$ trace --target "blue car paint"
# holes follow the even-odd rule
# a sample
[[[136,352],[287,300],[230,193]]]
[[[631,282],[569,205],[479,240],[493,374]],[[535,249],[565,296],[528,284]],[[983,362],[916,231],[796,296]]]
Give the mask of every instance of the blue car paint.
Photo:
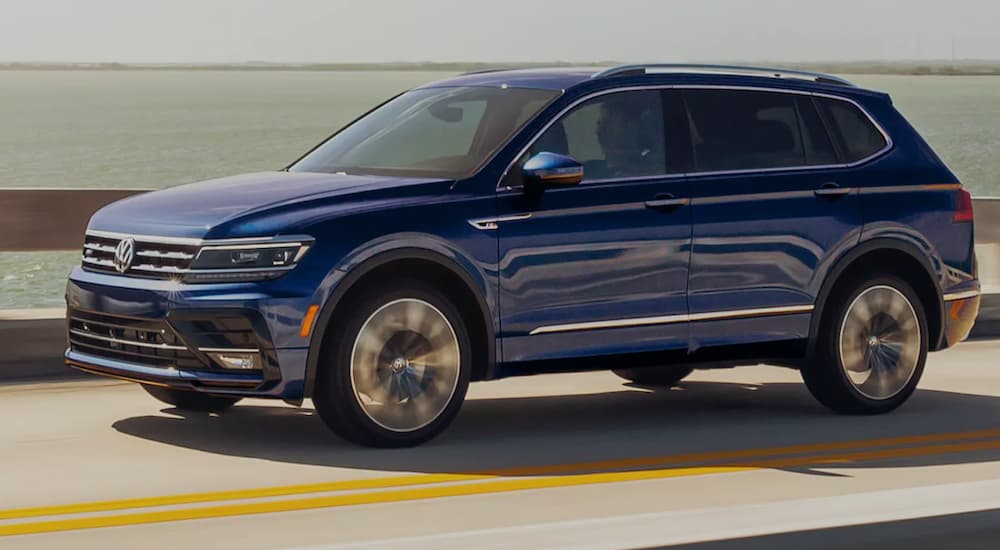
[[[943,292],[976,288],[970,224],[951,224],[955,190],[885,191],[886,187],[945,184],[957,181],[880,92],[812,82],[743,76],[674,74],[591,79],[593,71],[573,69],[494,72],[463,76],[426,86],[526,86],[562,91],[562,95],[525,126],[474,175],[462,180],[268,172],[186,185],[128,199],[102,209],[92,220],[89,229],[133,234],[212,239],[308,234],[317,241],[295,269],[278,280],[256,283],[190,284],[113,276],[74,269],[67,287],[69,306],[122,315],[160,317],[175,309],[224,308],[257,310],[265,319],[280,367],[281,380],[250,390],[212,390],[296,400],[309,393],[310,369],[316,369],[319,344],[329,327],[319,324],[308,339],[299,335],[300,324],[310,304],[327,311],[354,271],[388,253],[420,250],[462,274],[480,298],[495,339],[490,378],[529,371],[536,362],[652,350],[694,351],[706,347],[807,338],[816,318],[809,313],[591,331],[529,335],[537,327],[605,319],[681,315],[746,307],[815,304],[830,275],[858,243],[878,238],[905,242],[926,254]],[[596,92],[622,87],[733,86],[827,94],[853,99],[871,113],[896,141],[891,151],[876,160],[854,168],[753,175],[702,176],[689,174],[632,184],[595,185],[546,190],[536,204],[518,189],[504,189],[501,183],[514,158],[551,119],[574,102]],[[640,207],[645,200],[665,192],[692,199],[690,204],[667,214]],[[470,220],[530,212],[532,219],[484,231],[469,224]],[[813,196],[812,189],[830,180],[861,191],[833,201]],[[735,181],[752,182],[753,191],[739,193],[729,188]]]
[[[813,304],[822,276],[822,261],[838,250],[845,250],[858,243],[861,229],[861,206],[857,192],[834,198],[817,197],[813,191],[832,181],[828,170],[798,170],[789,172],[748,175],[692,177],[689,182],[694,196],[692,203],[693,235],[689,304],[692,314],[737,309],[795,306]],[[747,320],[743,332],[734,332],[733,337],[757,342],[763,336],[787,340],[788,334],[768,328],[775,320],[762,317]],[[793,331],[792,337],[801,337],[808,332],[808,319],[802,319],[803,323]],[[698,348],[703,328],[696,326],[692,328],[692,345]]]
[[[338,214],[354,210],[376,208],[387,201],[400,202],[410,196],[444,192],[450,186],[439,181],[425,178],[391,178],[335,174],[297,173],[283,171],[255,173],[222,178],[164,189],[153,193],[134,195],[97,212],[88,227],[108,231],[149,235],[213,239],[218,238],[238,238],[292,233],[295,226],[306,226],[331,215],[331,205]]]
[[[612,319],[637,318],[687,314],[687,291],[692,209],[682,207],[672,212],[649,209],[644,203],[660,194],[684,193],[685,183],[676,177],[633,182],[599,183],[549,189],[536,198],[519,190],[501,191],[499,216],[531,213],[532,218],[499,225],[500,263],[500,314],[505,362],[682,348],[687,347],[687,324],[588,331],[586,339],[569,332],[530,335],[537,327]]]

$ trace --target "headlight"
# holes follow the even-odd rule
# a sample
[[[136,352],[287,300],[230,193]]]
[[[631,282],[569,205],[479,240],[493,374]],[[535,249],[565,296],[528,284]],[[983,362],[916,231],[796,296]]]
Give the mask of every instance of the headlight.
[[[201,248],[184,277],[184,282],[232,282],[268,280],[278,278],[293,269],[312,244],[312,238],[297,238],[293,240],[270,240],[265,242],[216,245],[206,245]]]

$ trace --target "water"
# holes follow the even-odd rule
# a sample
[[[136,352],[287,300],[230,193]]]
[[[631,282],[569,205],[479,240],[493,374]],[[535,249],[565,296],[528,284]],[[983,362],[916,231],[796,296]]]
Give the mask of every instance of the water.
[[[163,187],[220,176],[283,167],[339,127],[396,93],[424,82],[447,77],[448,73],[420,72],[173,71],[0,71],[0,187]],[[977,195],[1000,195],[1000,85],[1000,77],[958,77],[863,75],[849,77],[860,85],[890,92],[900,109],[970,189]],[[0,253],[0,308],[61,306],[66,273],[80,260],[77,252],[60,253]]]

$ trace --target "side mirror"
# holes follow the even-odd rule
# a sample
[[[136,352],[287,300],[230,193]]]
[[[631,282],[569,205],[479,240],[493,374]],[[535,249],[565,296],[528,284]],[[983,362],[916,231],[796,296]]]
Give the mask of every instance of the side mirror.
[[[526,189],[534,189],[539,190],[545,187],[573,185],[580,183],[584,176],[584,168],[582,164],[572,157],[548,152],[540,152],[529,158],[522,167],[522,172]]]

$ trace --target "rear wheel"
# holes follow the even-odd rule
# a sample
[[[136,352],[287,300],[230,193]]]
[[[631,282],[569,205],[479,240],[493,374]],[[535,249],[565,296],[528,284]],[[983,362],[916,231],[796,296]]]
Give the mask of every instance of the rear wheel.
[[[229,408],[238,402],[242,398],[206,394],[193,391],[188,391],[154,386],[142,385],[143,389],[153,397],[160,401],[173,406],[181,410],[204,412],[220,412]]]
[[[618,369],[612,370],[615,374],[624,379],[640,385],[669,387],[674,385],[693,372],[692,368],[684,366],[676,366],[669,365],[665,366],[651,367],[642,368]]]
[[[345,439],[364,445],[379,447],[400,447],[416,445],[431,439],[446,428],[457,414],[465,397],[471,373],[471,343],[458,310],[442,291],[418,281],[395,283],[391,289],[372,290],[350,301],[345,308],[349,316],[324,347],[324,354],[313,400],[319,415],[332,430]]]
[[[891,411],[905,402],[914,391],[923,371],[929,343],[926,317],[921,302],[909,284],[897,277],[885,275],[867,278],[847,291],[831,297],[830,305],[821,325],[817,343],[817,353],[802,370],[802,376],[812,394],[822,403],[837,412],[848,414],[875,414]]]

